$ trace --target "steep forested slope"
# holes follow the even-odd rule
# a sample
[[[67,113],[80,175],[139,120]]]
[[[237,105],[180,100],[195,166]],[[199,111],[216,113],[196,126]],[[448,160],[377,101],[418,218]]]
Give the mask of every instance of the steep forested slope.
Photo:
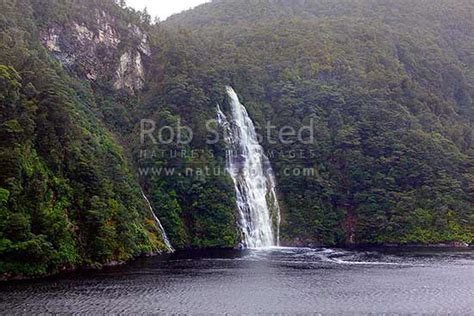
[[[219,0],[175,16],[163,23],[151,26],[149,16],[123,7],[111,0],[8,0],[0,2],[0,273],[36,275],[85,264],[98,265],[165,249],[157,226],[141,196],[140,185],[144,187],[174,247],[235,247],[239,241],[235,195],[231,179],[223,170],[225,162],[224,140],[210,145],[206,140],[215,136],[206,126],[207,121],[215,118],[217,103],[227,112],[229,105],[224,86],[232,84],[263,134],[268,121],[274,126],[270,138],[261,140],[277,173],[278,191],[282,206],[282,238],[287,244],[406,243],[472,242],[474,219],[473,123],[474,119],[474,5],[472,1],[268,0]],[[141,141],[141,119],[153,120],[158,128],[190,126],[194,137],[190,143]],[[312,126],[315,142],[278,142],[277,130],[284,127]]]
[[[98,105],[91,86],[86,80],[78,80],[73,71],[68,71],[51,57],[40,41],[42,22],[35,15],[46,21],[46,16],[34,9],[41,8],[53,16],[57,24],[62,16],[66,23],[73,21],[72,13],[84,15],[90,7],[80,7],[81,3],[75,2],[80,8],[66,11],[67,16],[60,14],[60,6],[55,7],[52,1],[2,1],[0,5],[0,136],[0,275],[38,275],[84,265],[98,266],[116,260],[127,260],[137,255],[166,250],[160,231],[141,194],[140,187],[122,148],[101,122],[95,109]]]
[[[195,74],[207,73],[206,79],[215,78],[218,84],[231,84],[241,93],[253,116],[264,128],[267,120],[279,127],[290,125],[296,129],[314,119],[317,139],[313,145],[265,143],[267,150],[277,150],[273,162],[278,172],[279,192],[285,205],[284,235],[291,243],[297,239],[327,243],[381,243],[385,242],[424,243],[447,241],[471,241],[473,226],[473,77],[474,61],[473,50],[474,24],[472,18],[474,7],[472,1],[233,1],[221,0],[173,17],[161,26],[165,30],[176,33],[189,57],[172,65],[180,71],[180,79],[193,87],[207,86]],[[316,175],[306,176],[288,174],[287,168],[314,168]]]

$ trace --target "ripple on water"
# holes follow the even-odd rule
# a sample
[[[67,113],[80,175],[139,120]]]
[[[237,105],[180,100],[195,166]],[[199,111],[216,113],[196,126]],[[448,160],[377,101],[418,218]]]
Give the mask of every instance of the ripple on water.
[[[183,313],[293,313],[297,312],[352,313],[441,313],[474,314],[474,260],[472,252],[403,252],[351,251],[340,249],[312,248],[273,248],[242,251],[225,251],[181,253],[166,257],[144,258],[126,266],[109,268],[99,272],[80,273],[38,281],[5,283],[0,286],[0,305],[4,314],[76,313],[95,314],[111,313],[116,314]]]

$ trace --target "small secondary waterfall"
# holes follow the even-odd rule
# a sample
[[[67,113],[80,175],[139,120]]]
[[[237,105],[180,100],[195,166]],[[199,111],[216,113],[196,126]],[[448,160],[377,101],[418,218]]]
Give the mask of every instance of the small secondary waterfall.
[[[267,157],[258,141],[255,127],[245,107],[240,102],[236,93],[231,87],[227,87],[227,92],[230,99],[231,111],[231,116],[229,121],[218,105],[218,121],[225,131],[225,140],[229,147],[227,154],[227,170],[234,181],[237,198],[237,204],[240,215],[239,224],[242,234],[242,246],[248,248],[258,248],[279,245],[280,210],[275,190],[275,179],[273,170]]]
[[[174,249],[171,244],[163,227],[159,219],[156,215],[151,204],[149,200],[143,191],[142,189],[142,195],[146,202],[152,215],[159,227],[162,235],[163,240],[165,244],[169,251],[173,252],[175,250]]]

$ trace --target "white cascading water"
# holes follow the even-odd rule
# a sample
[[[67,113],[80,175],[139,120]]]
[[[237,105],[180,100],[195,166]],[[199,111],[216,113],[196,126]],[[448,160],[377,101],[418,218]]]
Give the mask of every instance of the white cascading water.
[[[174,252],[174,248],[172,246],[162,225],[160,220],[159,219],[156,215],[151,204],[149,200],[143,191],[142,189],[142,195],[146,202],[152,215],[159,227],[161,232],[162,238],[166,246],[170,252]]]
[[[240,215],[239,226],[242,232],[242,246],[246,248],[261,248],[279,245],[280,210],[275,189],[275,177],[269,161],[258,141],[255,127],[245,107],[240,102],[236,93],[231,87],[227,87],[227,92],[230,99],[231,111],[231,117],[229,121],[218,105],[218,122],[224,128],[226,136],[225,140],[229,147],[227,154],[227,170],[234,181],[237,198],[237,204]],[[277,227],[273,230],[273,223]]]

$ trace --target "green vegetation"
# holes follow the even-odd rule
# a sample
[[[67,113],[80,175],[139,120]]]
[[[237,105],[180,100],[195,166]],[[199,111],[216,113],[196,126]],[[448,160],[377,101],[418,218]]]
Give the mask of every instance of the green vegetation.
[[[474,171],[473,166],[474,78],[472,1],[401,1],[381,2],[360,0],[354,1],[241,1],[221,0],[173,17],[157,28],[174,39],[173,44],[160,43],[167,62],[165,71],[193,89],[205,89],[213,104],[222,102],[222,96],[214,94],[224,84],[230,84],[238,91],[253,117],[263,129],[268,120],[279,128],[289,125],[297,130],[314,119],[316,140],[314,144],[264,144],[268,152],[275,152],[272,162],[278,174],[279,192],[284,208],[283,237],[289,242],[300,241],[326,244],[357,243],[432,243],[457,241],[472,242],[474,222],[473,191]],[[313,168],[316,172],[308,177],[284,173],[288,169]]]
[[[296,129],[314,122],[315,143],[305,144],[264,143],[276,172],[283,214],[282,237],[287,243],[319,243],[329,245],[352,243],[403,243],[472,242],[474,230],[474,104],[474,25],[471,0],[369,1],[218,0],[176,16],[163,23],[150,25],[150,17],[110,0],[7,0],[0,2],[0,274],[35,276],[85,265],[97,266],[165,249],[158,228],[142,198],[139,183],[144,187],[175,248],[235,247],[239,240],[233,183],[227,174],[186,174],[187,169],[224,167],[224,145],[206,145],[208,134],[204,122],[216,117],[216,104],[229,108],[224,85],[232,85],[262,130],[268,120],[278,128],[290,126]],[[41,36],[52,27],[61,30],[59,45],[70,45],[71,26],[77,24],[99,33],[100,24],[94,12],[105,11],[113,18],[108,22],[122,40],[116,48],[97,43],[97,60],[104,60],[98,80],[88,80],[86,74],[90,60],[60,58],[42,45]],[[144,89],[132,92],[112,89],[122,53],[143,44],[129,33],[133,24],[146,33],[153,54],[142,57],[146,77]],[[140,119],[156,120],[158,129],[163,126],[190,126],[195,136],[189,145],[140,143]],[[145,167],[176,168],[172,175],[135,176]],[[314,169],[311,175],[293,175],[285,170]],[[148,155],[161,150],[169,155]]]
[[[121,148],[92,111],[95,102],[92,90],[88,85],[68,75],[49,55],[39,42],[30,3],[25,1],[3,1],[0,7],[0,35],[2,39],[0,54],[0,184],[0,275],[23,276],[36,276],[84,265],[97,266],[116,260],[128,260],[135,256],[165,249],[160,232],[140,194],[140,189]]]

